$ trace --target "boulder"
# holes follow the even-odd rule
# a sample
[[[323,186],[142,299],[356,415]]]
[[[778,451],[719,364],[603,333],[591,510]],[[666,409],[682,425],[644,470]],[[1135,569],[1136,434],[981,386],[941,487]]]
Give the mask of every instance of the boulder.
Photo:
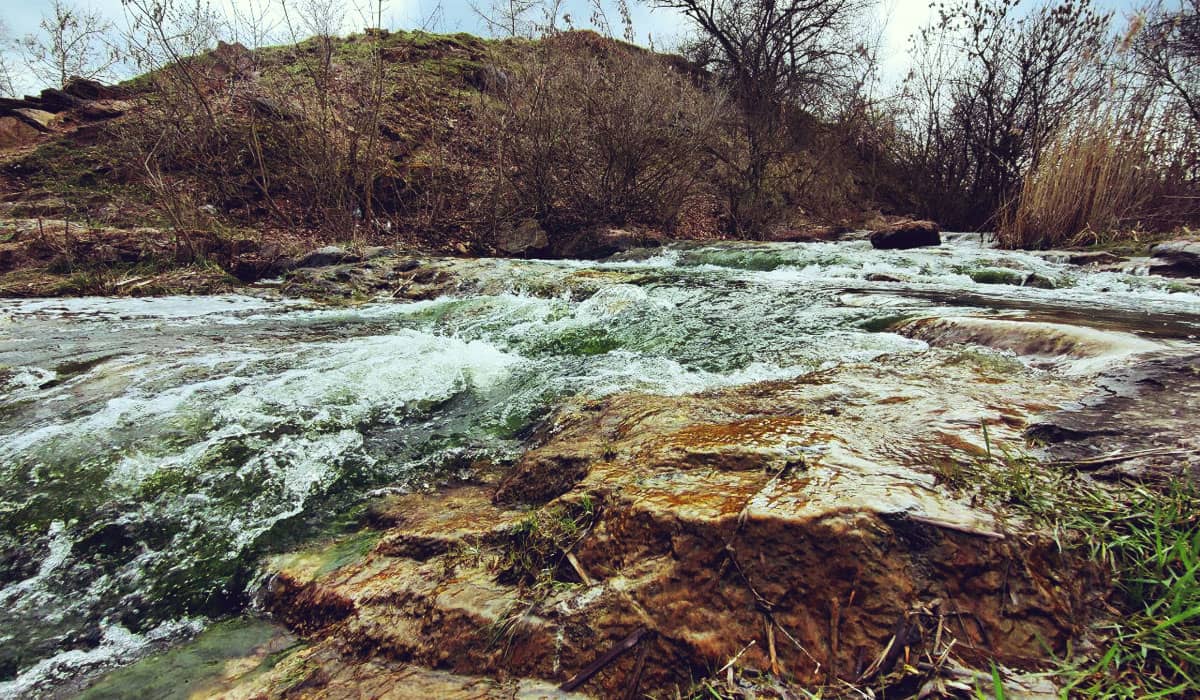
[[[12,116],[2,116],[0,120],[0,149],[20,148],[35,143],[40,132],[22,120]]]
[[[555,237],[552,246],[553,257],[572,259],[602,259],[637,248],[650,247],[658,244],[658,241],[640,232],[621,228],[598,227],[581,229],[573,233]]]
[[[941,245],[940,229],[939,225],[933,221],[921,220],[900,222],[874,232],[869,236],[872,246],[877,249],[906,249],[929,246]]]
[[[242,79],[252,76],[255,63],[254,53],[238,42],[228,43],[220,40],[217,47],[212,53],[213,67],[219,75]]]
[[[1200,277],[1200,241],[1182,240],[1177,240],[1157,244],[1151,250],[1152,264],[1149,271],[1153,274],[1174,277]]]
[[[19,119],[29,126],[41,132],[45,133],[50,131],[50,126],[56,115],[50,112],[33,108],[13,109],[10,114],[15,118]]]
[[[47,88],[41,92],[40,96],[35,99],[41,109],[56,113],[65,111],[80,106],[81,100],[61,90],[54,88]]]
[[[514,227],[507,227],[501,230],[497,236],[496,245],[501,251],[511,255],[516,255],[546,248],[548,244],[547,234],[536,220],[530,218],[524,220]]]
[[[75,111],[83,120],[98,121],[110,119],[118,117],[125,113],[124,103],[116,102],[108,102],[104,103],[92,102],[86,102]]]
[[[343,248],[336,246],[327,246],[306,254],[295,263],[295,268],[308,268],[325,267],[342,263],[359,262],[361,258]]]
[[[62,92],[72,97],[87,101],[124,99],[127,95],[127,90],[114,86],[109,86],[94,80],[74,76],[69,78],[62,88]]]
[[[1105,587],[1098,568],[995,503],[980,502],[951,465],[974,465],[996,445],[1022,444],[1022,427],[1035,409],[1077,397],[1082,389],[1052,377],[1033,380],[956,361],[932,375],[926,360],[896,358],[833,369],[796,379],[684,396],[625,394],[570,402],[538,428],[534,445],[506,475],[479,471],[480,482],[429,493],[400,494],[372,507],[371,520],[386,531],[357,548],[362,557],[337,567],[327,564],[348,546],[274,557],[263,605],[292,629],[331,649],[371,649],[370,658],[394,659],[447,673],[546,680],[599,698],[691,687],[695,669],[717,669],[734,657],[748,675],[784,670],[794,683],[862,682],[872,661],[884,676],[904,658],[941,654],[951,637],[955,652],[985,668],[991,663],[1032,670],[1065,649],[1091,623],[1092,604]],[[530,598],[528,587],[543,570],[556,581],[539,600]],[[989,423],[988,438],[974,428],[1003,406],[1005,419]],[[599,666],[597,660],[615,647],[637,650]],[[348,662],[357,675],[378,674],[359,657]],[[295,688],[304,673],[285,673]],[[292,688],[278,687],[267,697],[281,697]],[[361,682],[347,690],[370,694]]]
[[[509,74],[493,65],[484,65],[471,72],[466,79],[468,84],[481,92],[490,93],[501,93],[507,89],[511,81]]]

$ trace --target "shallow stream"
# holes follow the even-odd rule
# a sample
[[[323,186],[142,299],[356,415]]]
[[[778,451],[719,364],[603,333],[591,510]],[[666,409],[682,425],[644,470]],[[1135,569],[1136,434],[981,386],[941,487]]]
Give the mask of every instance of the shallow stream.
[[[170,645],[251,604],[262,556],[353,522],[357,508],[375,492],[430,487],[481,460],[514,459],[537,420],[567,396],[632,391],[678,394],[799,375],[838,363],[928,350],[926,343],[887,331],[889,324],[904,317],[999,313],[1123,330],[1188,346],[1200,333],[1200,292],[1184,283],[1127,271],[1100,272],[1052,262],[1039,255],[996,251],[964,235],[937,249],[874,251],[867,243],[691,245],[654,251],[616,262],[478,260],[460,264],[459,292],[429,301],[404,303],[385,300],[341,309],[277,297],[265,289],[247,296],[139,299],[100,298],[0,301],[0,697],[68,695],[81,679]]]

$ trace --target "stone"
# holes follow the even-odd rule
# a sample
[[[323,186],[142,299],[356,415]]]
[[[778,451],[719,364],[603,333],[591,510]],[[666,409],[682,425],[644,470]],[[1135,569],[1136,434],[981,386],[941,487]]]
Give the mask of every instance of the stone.
[[[393,248],[385,246],[368,246],[363,249],[362,256],[363,260],[373,260],[379,258],[392,256],[396,254],[395,250]]]
[[[1098,377],[1097,388],[1082,400],[1063,409],[1041,417],[1026,430],[1029,439],[1042,445],[1041,456],[1048,461],[1058,462],[1089,473],[1095,478],[1121,479],[1126,478],[1156,481],[1181,480],[1200,483],[1200,434],[1194,428],[1195,415],[1200,415],[1200,362],[1194,357],[1164,351],[1133,365],[1116,366]]]
[[[116,100],[123,99],[128,96],[128,91],[119,87],[106,85],[95,80],[72,76],[67,81],[62,88],[62,92],[68,95],[81,100],[93,101],[98,100]]]
[[[119,102],[86,102],[74,111],[82,119],[93,121],[99,121],[116,118],[123,115],[126,110],[125,103]]]
[[[361,258],[338,246],[327,246],[308,253],[297,260],[294,267],[299,268],[312,268],[325,267],[344,263],[359,262]]]
[[[655,239],[638,231],[612,227],[591,227],[556,236],[551,246],[551,252],[554,257],[568,259],[602,259],[638,248],[650,247],[657,243]]]
[[[1163,350],[1163,344],[1126,332],[1101,330],[1084,326],[1056,323],[965,316],[912,319],[896,325],[894,331],[939,347],[974,345],[1012,353],[1018,356],[1059,370],[1068,375],[1078,375],[1094,373],[1137,356]]]
[[[1023,280],[1023,286],[1044,289],[1057,289],[1057,282],[1053,279],[1047,276],[1036,273],[1031,273]]]
[[[936,222],[926,220],[898,222],[870,234],[870,240],[873,247],[877,249],[906,249],[929,246],[941,245],[940,228]]]
[[[57,116],[53,113],[38,109],[30,108],[16,109],[11,111],[12,116],[22,120],[28,125],[42,132],[49,132],[51,125]]]
[[[1200,277],[1200,241],[1186,240],[1175,240],[1154,245],[1150,251],[1153,262],[1149,269],[1150,273],[1166,276],[1177,277]]]
[[[24,121],[11,116],[1,116],[0,121],[0,149],[11,149],[24,147],[36,143],[41,132],[30,126]]]
[[[228,43],[224,41],[218,41],[217,48],[211,54],[215,67],[221,75],[242,79],[252,75],[255,62],[254,53],[238,42]]]
[[[78,98],[68,94],[61,90],[54,88],[47,88],[42,91],[36,100],[41,109],[56,113],[65,111],[80,106],[82,101]]]
[[[466,79],[468,84],[481,92],[490,93],[502,93],[507,90],[511,82],[511,78],[509,74],[493,65],[488,64],[481,66],[467,75]]]
[[[1111,265],[1121,262],[1125,258],[1107,251],[1048,250],[1050,251],[1033,251],[1034,254],[1050,262],[1083,266]]]
[[[505,253],[512,255],[516,255],[546,248],[549,242],[546,232],[535,219],[530,218],[522,221],[515,226],[503,229],[497,236],[496,247]]]
[[[941,619],[959,658],[1032,670],[1083,633],[1105,584],[1097,566],[1058,546],[1052,533],[1039,531],[941,483],[943,465],[978,460],[996,446],[1022,444],[1024,427],[1039,410],[1080,397],[1083,387],[1052,375],[1033,380],[957,362],[929,366],[949,354],[935,352],[843,366],[794,379],[684,396],[625,394],[571,401],[541,424],[531,448],[497,484],[484,472],[479,483],[396,497],[372,508],[371,519],[385,534],[362,558],[330,570],[331,556],[276,557],[264,604],[279,619],[308,636],[312,646],[281,662],[279,676],[301,683],[371,696],[390,659],[452,675],[562,683],[639,630],[638,652],[617,657],[578,690],[608,698],[631,687],[668,696],[692,684],[694,669],[717,669],[737,655],[739,669],[768,671],[777,665],[795,683],[859,682],[865,664],[881,656],[898,632],[914,659],[930,652]],[[577,526],[569,538],[546,550],[535,542],[565,517]],[[558,582],[533,598],[521,572],[542,568]],[[1000,409],[1004,419],[989,422],[988,438],[963,426],[978,425]],[[264,696],[281,698],[290,690],[274,685]],[[320,654],[303,672],[292,666]],[[371,650],[350,659],[339,650]]]

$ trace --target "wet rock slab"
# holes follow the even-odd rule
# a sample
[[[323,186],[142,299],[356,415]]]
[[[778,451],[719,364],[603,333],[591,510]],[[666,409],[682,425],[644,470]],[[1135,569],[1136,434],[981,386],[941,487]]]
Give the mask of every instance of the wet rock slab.
[[[369,691],[400,662],[459,676],[540,679],[557,683],[583,678],[578,689],[602,697],[635,686],[644,692],[668,696],[738,655],[742,667],[777,673],[805,685],[863,681],[893,669],[905,648],[914,654],[954,640],[956,656],[984,668],[991,658],[1015,668],[1036,669],[1078,635],[1100,590],[1095,571],[1008,511],[981,505],[969,485],[952,483],[953,464],[985,458],[991,446],[1019,442],[1029,418],[1083,392],[1076,383],[988,367],[947,351],[849,366],[796,379],[685,397],[627,394],[569,404],[544,424],[536,446],[499,480],[392,499],[375,510],[386,534],[363,559],[331,571],[279,562],[265,599],[275,614],[315,643],[322,670],[268,686],[271,698],[302,689],[326,697]],[[569,516],[580,530],[548,555],[531,544],[535,532]],[[549,579],[522,578],[521,557],[539,557]],[[491,697],[448,691],[446,697]]]
[[[1200,357],[1186,353],[1162,353],[1135,365],[1115,368],[1100,377],[1094,390],[1075,403],[1041,418],[1028,429],[1029,438],[1044,446],[1042,452],[1045,459],[1104,478],[1128,477],[1160,480],[1183,477],[1200,483],[1200,436],[1195,427],[1200,412]]]

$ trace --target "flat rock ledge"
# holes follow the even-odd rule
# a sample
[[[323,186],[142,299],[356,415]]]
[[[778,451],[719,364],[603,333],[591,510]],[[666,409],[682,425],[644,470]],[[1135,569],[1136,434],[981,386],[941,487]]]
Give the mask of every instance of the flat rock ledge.
[[[572,692],[608,698],[631,692],[671,698],[735,660],[737,668],[809,688],[877,680],[908,662],[947,652],[967,667],[1037,670],[1079,638],[1107,593],[1099,571],[1011,512],[989,505],[955,466],[991,460],[988,449],[1021,444],[1029,419],[1084,394],[1078,380],[994,366],[956,350],[933,349],[919,355],[890,357],[791,379],[679,398],[628,394],[568,404],[541,425],[533,448],[510,468],[432,493],[391,496],[374,505],[370,520],[379,538],[360,560],[331,566],[319,553],[277,557],[263,593],[265,608],[308,641],[308,646],[229,697],[357,697],[387,685],[396,697],[412,697],[435,672],[442,697],[554,697]]]

